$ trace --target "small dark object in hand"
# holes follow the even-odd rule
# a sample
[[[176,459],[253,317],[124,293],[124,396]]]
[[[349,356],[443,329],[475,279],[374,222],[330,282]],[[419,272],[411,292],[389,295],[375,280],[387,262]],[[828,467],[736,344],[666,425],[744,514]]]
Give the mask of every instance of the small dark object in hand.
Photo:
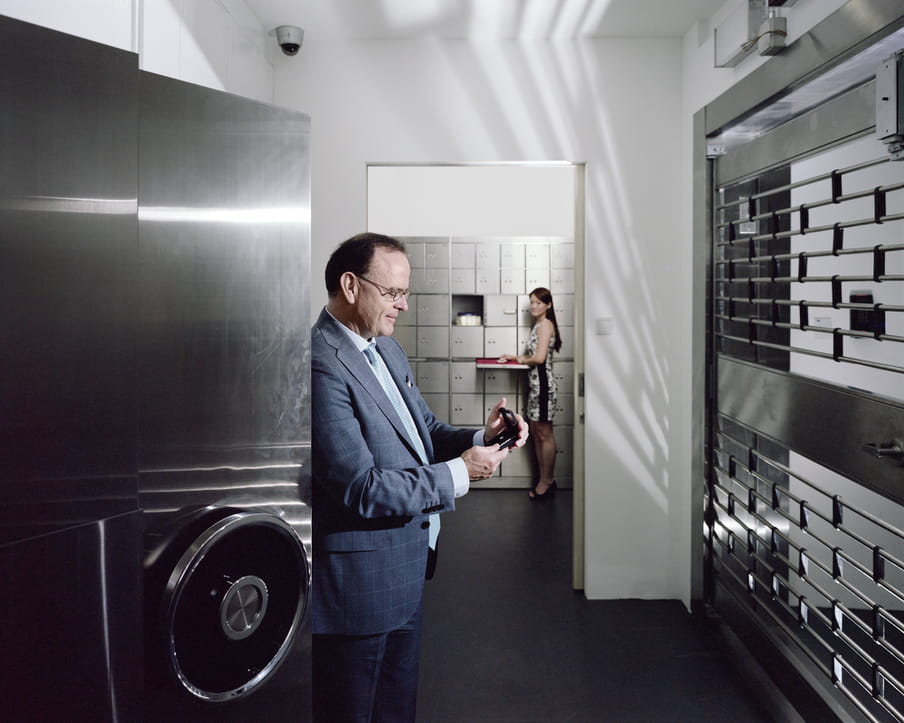
[[[511,411],[503,407],[498,410],[501,416],[505,425],[504,429],[490,441],[488,446],[494,444],[499,444],[501,449],[505,449],[511,447],[517,442],[520,431],[518,423],[515,414]]]

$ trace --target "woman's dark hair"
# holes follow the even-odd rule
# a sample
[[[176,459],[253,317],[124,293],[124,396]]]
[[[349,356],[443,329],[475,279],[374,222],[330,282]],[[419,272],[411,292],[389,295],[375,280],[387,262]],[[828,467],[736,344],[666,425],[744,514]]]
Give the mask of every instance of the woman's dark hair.
[[[385,235],[368,232],[355,235],[343,242],[335,249],[327,263],[325,271],[325,278],[326,288],[329,296],[335,296],[339,290],[339,282],[343,273],[350,272],[358,276],[366,275],[370,265],[375,249],[380,247],[405,253],[405,246],[401,241]]]
[[[546,312],[546,318],[552,321],[554,328],[554,338],[553,349],[557,352],[561,349],[562,343],[558,324],[556,318],[554,306],[551,291],[544,287],[537,287],[530,292],[529,296],[536,296],[542,302],[550,305]]]

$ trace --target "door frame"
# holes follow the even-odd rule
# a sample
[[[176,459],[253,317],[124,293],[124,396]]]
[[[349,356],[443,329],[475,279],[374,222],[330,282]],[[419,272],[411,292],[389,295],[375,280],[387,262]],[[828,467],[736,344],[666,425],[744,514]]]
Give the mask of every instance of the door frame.
[[[396,162],[379,162],[367,163],[365,167],[365,205],[367,220],[366,227],[370,229],[369,206],[368,170],[372,167],[475,167],[497,166],[516,167],[571,166],[574,171],[574,216],[573,221],[575,253],[574,267],[575,301],[574,385],[573,390],[575,405],[574,409],[572,458],[573,462],[572,483],[573,544],[572,559],[572,588],[583,591],[585,576],[586,522],[585,517],[585,472],[584,468],[585,452],[584,416],[585,408],[584,382],[585,376],[585,291],[586,287],[585,212],[586,162],[525,162],[420,162],[416,163]]]

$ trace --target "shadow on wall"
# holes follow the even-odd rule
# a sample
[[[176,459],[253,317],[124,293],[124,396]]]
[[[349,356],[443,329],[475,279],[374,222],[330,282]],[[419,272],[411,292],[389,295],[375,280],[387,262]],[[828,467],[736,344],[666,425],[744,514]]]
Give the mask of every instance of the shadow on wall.
[[[198,3],[170,0],[156,3],[141,3],[139,11],[142,37],[138,40],[141,56],[141,69],[267,103],[273,103],[273,59],[278,47],[275,38],[268,35],[246,2],[221,3],[217,2]],[[173,51],[174,36],[177,50]]]
[[[597,315],[614,318],[612,336],[586,336],[586,456],[588,513],[606,539],[620,539],[640,527],[649,532],[632,551],[644,567],[665,569],[678,548],[669,539],[691,516],[681,508],[689,467],[691,242],[676,235],[684,195],[677,182],[680,173],[681,43],[676,39],[620,39],[605,40],[464,42],[433,39],[336,43],[328,48],[310,43],[308,61],[282,78],[279,100],[307,108],[315,119],[314,166],[316,208],[311,260],[316,280],[336,242],[360,230],[362,219],[348,209],[366,208],[365,187],[359,175],[368,162],[440,163],[573,161],[586,163],[585,329]],[[322,283],[316,283],[312,308],[319,309],[326,299]],[[675,594],[663,579],[661,596]],[[618,512],[625,506],[637,512],[632,518]]]

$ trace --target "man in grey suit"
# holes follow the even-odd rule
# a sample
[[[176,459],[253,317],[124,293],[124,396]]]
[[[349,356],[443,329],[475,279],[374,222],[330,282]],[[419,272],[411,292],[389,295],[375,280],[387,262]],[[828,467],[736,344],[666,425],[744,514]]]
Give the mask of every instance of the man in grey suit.
[[[504,399],[494,407],[483,430],[455,428],[436,419],[417,389],[405,352],[392,335],[398,315],[406,311],[410,270],[403,243],[386,236],[365,232],[346,241],[334,251],[324,272],[329,300],[312,330],[313,546],[313,680],[315,721],[334,723],[345,721],[415,721],[422,598],[431,534],[439,523],[436,513],[454,510],[454,500],[467,492],[471,481],[489,478],[511,450],[487,443],[504,427],[499,411]],[[527,425],[519,416],[518,448],[528,437]]]

